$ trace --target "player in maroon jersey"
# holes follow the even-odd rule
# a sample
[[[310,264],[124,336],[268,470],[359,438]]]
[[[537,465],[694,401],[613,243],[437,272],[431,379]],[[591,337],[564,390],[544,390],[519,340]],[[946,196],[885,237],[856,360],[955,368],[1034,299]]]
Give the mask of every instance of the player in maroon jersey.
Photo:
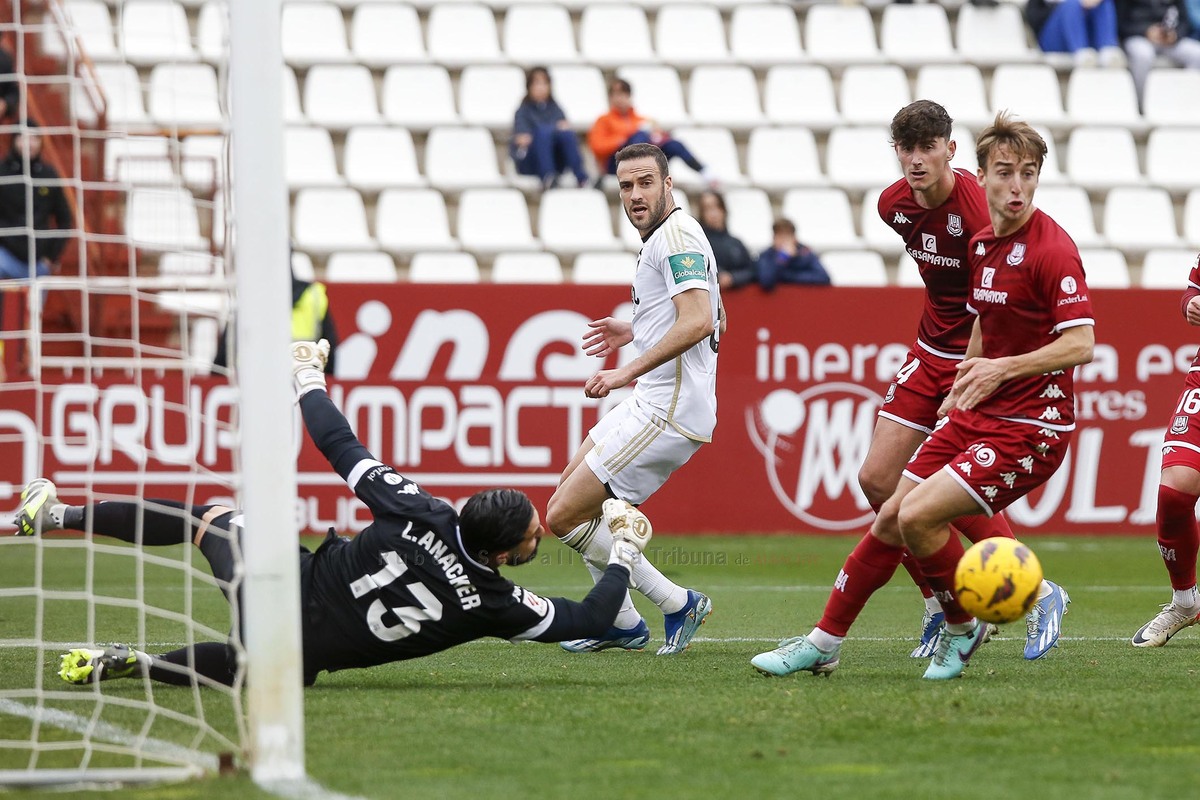
[[[1132,644],[1138,647],[1157,647],[1165,645],[1172,636],[1200,620],[1200,597],[1197,592],[1196,564],[1200,538],[1197,527],[1196,506],[1200,496],[1200,350],[1189,369],[1184,389],[1175,408],[1162,451],[1162,463],[1156,520],[1160,553],[1168,572],[1173,590],[1172,601],[1133,635]],[[1198,256],[1182,299],[1183,314],[1190,325],[1200,325],[1200,256]]]

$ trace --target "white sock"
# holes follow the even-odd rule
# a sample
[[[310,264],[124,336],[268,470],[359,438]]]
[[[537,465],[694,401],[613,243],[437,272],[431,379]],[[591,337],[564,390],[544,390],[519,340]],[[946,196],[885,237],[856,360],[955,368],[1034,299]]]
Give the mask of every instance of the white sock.
[[[925,608],[927,613],[931,615],[944,612],[936,596],[931,596],[924,599]]]
[[[1039,601],[1049,596],[1052,592],[1052,588],[1048,581],[1043,579],[1040,586],[1038,597]]]
[[[49,506],[48,511],[49,515],[58,529],[62,529],[65,510],[68,508],[67,504],[60,503]]]
[[[974,619],[965,623],[946,623],[946,632],[955,635],[962,635],[972,632],[976,627],[982,623]]]
[[[642,593],[665,614],[679,612],[687,603],[687,589],[674,584],[643,556],[634,565],[630,581],[631,587]],[[560,541],[581,553],[588,563],[602,570],[606,569],[612,546],[611,534],[599,517],[577,527]]]
[[[1176,607],[1183,608],[1194,608],[1200,604],[1200,597],[1196,585],[1188,589],[1173,591],[1173,602]]]
[[[820,650],[827,653],[832,651],[840,646],[845,637],[835,636],[815,627],[807,637],[809,641]]]
[[[633,604],[628,591],[626,591],[622,605],[614,621],[613,626],[623,630],[629,630],[635,628],[642,620],[641,616]],[[590,562],[584,561],[594,582],[598,582],[604,571]]]

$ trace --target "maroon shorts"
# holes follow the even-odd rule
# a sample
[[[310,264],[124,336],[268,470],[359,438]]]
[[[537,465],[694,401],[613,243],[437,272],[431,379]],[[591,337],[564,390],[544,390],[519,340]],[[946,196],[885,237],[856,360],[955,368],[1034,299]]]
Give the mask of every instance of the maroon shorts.
[[[1167,429],[1162,451],[1162,467],[1185,466],[1200,472],[1200,370],[1189,372],[1182,392]]]
[[[1057,431],[1024,423],[1010,422],[973,411],[954,411],[937,424],[933,433],[917,450],[904,471],[905,476],[919,483],[927,479],[940,469],[944,469],[976,500],[989,517],[1041,485],[1051,477],[1063,461],[1073,432]]]
[[[878,416],[891,420],[907,427],[931,433],[938,420],[937,412],[943,400],[950,390],[957,373],[957,366],[962,360],[962,356],[937,355],[926,350],[919,345],[914,345],[907,355],[904,365],[891,382]]]

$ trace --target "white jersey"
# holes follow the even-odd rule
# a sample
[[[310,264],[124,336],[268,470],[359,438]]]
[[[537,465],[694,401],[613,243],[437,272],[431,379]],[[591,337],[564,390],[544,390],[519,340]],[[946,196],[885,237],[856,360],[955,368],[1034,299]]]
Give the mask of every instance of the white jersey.
[[[661,341],[676,321],[676,311],[672,298],[685,291],[696,289],[707,291],[715,333],[672,360],[660,365],[637,379],[634,397],[687,438],[702,442],[710,441],[716,422],[716,376],[720,297],[715,257],[698,221],[676,208],[652,233],[641,249],[633,285],[633,344],[639,356]]]

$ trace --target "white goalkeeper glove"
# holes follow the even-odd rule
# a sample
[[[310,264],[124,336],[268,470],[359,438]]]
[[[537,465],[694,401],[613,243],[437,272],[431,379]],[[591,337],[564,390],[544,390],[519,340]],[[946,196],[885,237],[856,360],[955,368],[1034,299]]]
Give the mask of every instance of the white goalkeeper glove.
[[[602,508],[603,518],[611,533],[613,542],[608,564],[620,563],[632,571],[652,536],[652,528],[649,521],[644,514],[627,502],[614,499],[604,500]]]
[[[321,339],[318,343],[302,341],[293,343],[291,348],[293,361],[292,369],[297,401],[309,392],[318,389],[323,390],[327,389],[324,370],[331,348],[327,340]]]

